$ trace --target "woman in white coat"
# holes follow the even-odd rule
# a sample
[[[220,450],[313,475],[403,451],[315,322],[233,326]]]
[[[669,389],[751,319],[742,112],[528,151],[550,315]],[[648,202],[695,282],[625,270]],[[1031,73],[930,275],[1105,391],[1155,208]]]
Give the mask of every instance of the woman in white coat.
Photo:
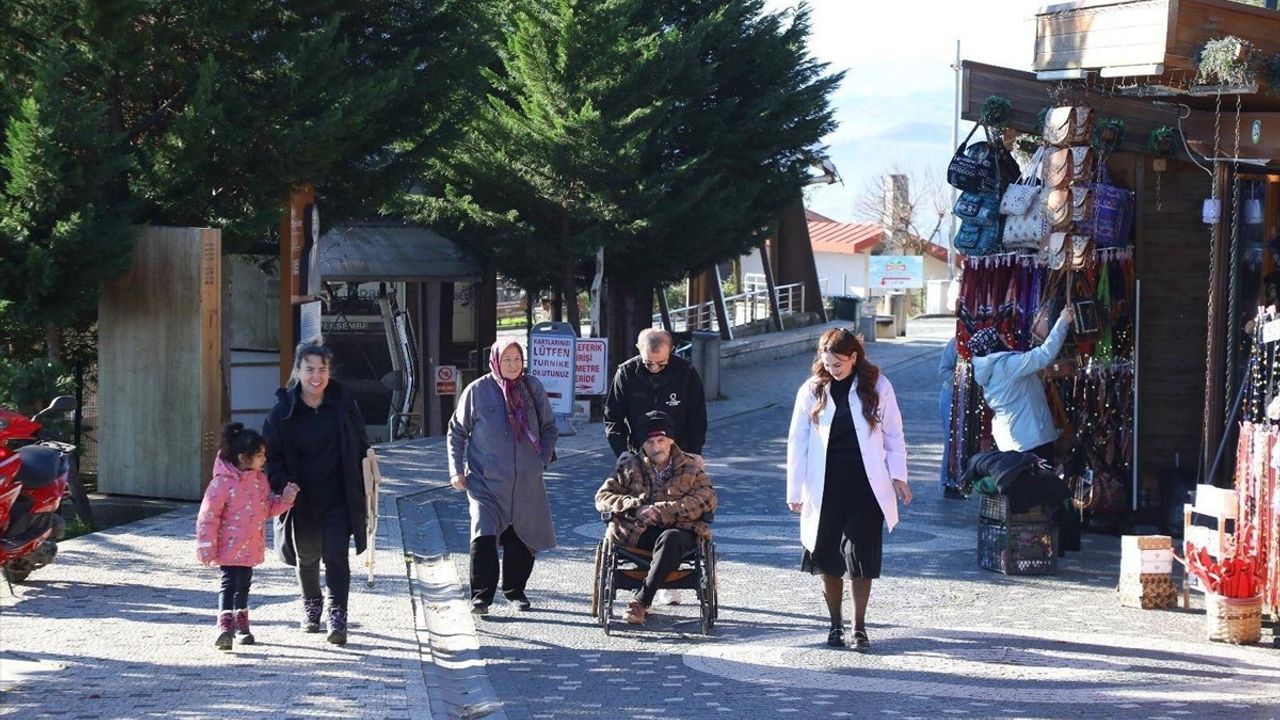
[[[862,652],[870,648],[864,620],[873,579],[880,576],[883,526],[892,531],[898,520],[897,502],[910,503],[912,495],[907,479],[906,452],[901,417],[892,385],[866,357],[860,338],[844,329],[832,329],[821,335],[811,375],[797,393],[788,439],[787,500],[790,510],[801,514],[802,570],[820,576],[831,623],[827,644],[837,648],[845,646],[842,606],[844,577],[849,577],[854,608],[853,646]]]

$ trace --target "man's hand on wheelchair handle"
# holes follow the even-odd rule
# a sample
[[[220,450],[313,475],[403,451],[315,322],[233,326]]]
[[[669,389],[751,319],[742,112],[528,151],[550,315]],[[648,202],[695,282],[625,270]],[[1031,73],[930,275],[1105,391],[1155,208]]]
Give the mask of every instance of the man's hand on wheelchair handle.
[[[466,487],[466,480],[465,475],[459,475],[452,476],[450,483],[453,488],[458,491],[463,491]]]

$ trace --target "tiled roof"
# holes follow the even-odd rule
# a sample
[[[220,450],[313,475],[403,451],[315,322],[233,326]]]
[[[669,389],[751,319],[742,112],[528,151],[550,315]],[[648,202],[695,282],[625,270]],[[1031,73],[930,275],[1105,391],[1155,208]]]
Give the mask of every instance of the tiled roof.
[[[815,253],[853,254],[868,253],[880,247],[886,237],[883,227],[874,223],[845,223],[836,221],[810,210],[806,209],[806,219],[812,247]],[[931,243],[926,246],[926,254],[944,262],[947,260],[947,247]]]
[[[870,251],[881,244],[884,238],[884,231],[882,226],[872,223],[843,223],[830,220],[814,213],[810,213],[808,228],[813,252],[822,252],[844,254],[856,254]],[[822,219],[816,220],[814,216]]]

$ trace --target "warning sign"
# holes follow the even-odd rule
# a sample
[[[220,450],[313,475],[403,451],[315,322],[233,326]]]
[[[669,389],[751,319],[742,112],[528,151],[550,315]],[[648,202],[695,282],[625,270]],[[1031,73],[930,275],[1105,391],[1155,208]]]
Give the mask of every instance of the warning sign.
[[[577,395],[603,395],[606,389],[607,349],[607,340],[596,338],[580,338],[575,341],[576,355],[575,391]]]
[[[435,376],[435,386],[437,395],[457,395],[458,375],[457,367],[452,365],[445,365],[436,367]]]

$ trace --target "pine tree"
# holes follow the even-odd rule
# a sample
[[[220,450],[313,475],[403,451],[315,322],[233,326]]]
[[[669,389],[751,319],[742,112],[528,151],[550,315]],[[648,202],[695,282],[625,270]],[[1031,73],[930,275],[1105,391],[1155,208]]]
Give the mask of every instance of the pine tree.
[[[781,208],[796,197],[817,154],[815,144],[834,127],[827,98],[841,79],[807,56],[808,14],[803,8],[792,16],[765,13],[761,0],[687,3],[674,0],[558,0],[552,3],[520,2],[504,25],[512,30],[499,53],[502,65],[489,76],[495,88],[460,153],[436,169],[443,184],[435,198],[417,198],[416,214],[470,241],[492,259],[499,271],[530,289],[560,288],[571,297],[599,247],[606,250],[610,314],[608,330],[615,353],[626,352],[640,327],[649,325],[654,287],[754,248]]]

